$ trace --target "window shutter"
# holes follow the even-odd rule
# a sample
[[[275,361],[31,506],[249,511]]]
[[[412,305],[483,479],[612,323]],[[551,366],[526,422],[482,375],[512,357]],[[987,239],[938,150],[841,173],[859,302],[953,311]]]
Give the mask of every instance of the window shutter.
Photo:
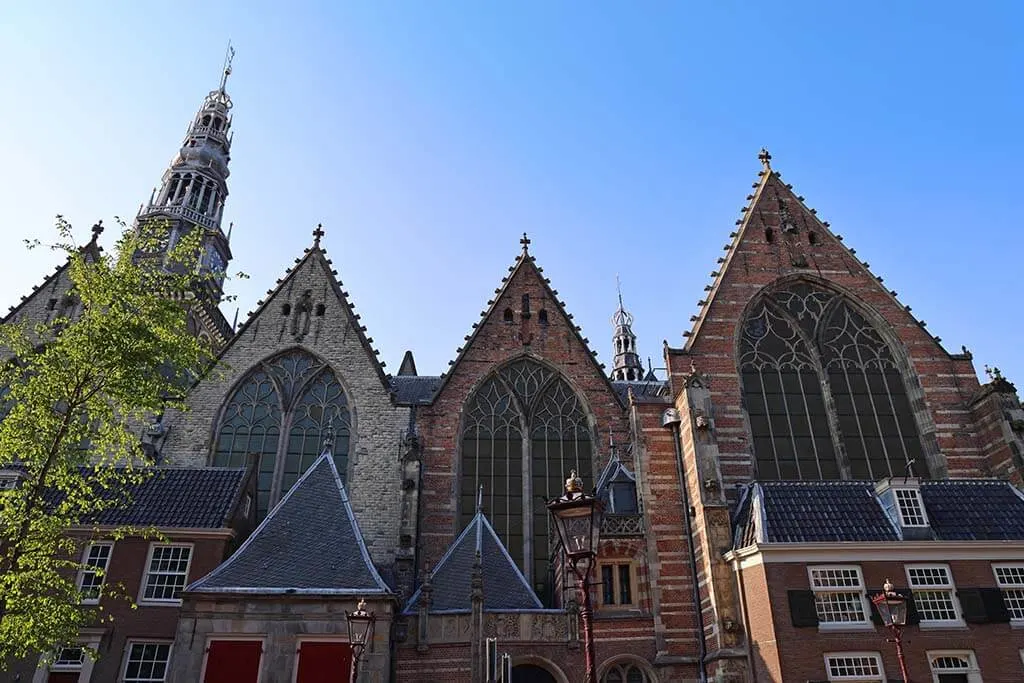
[[[980,588],[963,588],[957,591],[957,592],[964,618],[967,623],[987,623],[989,619],[982,593]]]
[[[1011,615],[1007,609],[1001,589],[996,587],[979,588],[989,623],[1008,623],[1011,619]]]
[[[788,590],[788,600],[791,613],[792,625],[796,627],[816,627],[819,623],[815,602],[815,596],[813,591],[809,590]]]
[[[324,683],[328,681],[337,682],[349,680],[352,662],[352,648],[348,642],[306,641],[301,644],[296,679],[296,683]]]
[[[913,592],[908,588],[896,588],[895,592],[907,599],[907,625],[918,625],[922,619],[916,607],[916,603]]]

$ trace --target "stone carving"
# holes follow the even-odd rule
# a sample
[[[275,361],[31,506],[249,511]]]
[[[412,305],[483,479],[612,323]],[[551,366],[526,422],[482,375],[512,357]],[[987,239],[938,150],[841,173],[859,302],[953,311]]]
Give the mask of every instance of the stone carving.
[[[291,333],[294,337],[300,339],[306,335],[310,331],[311,319],[313,310],[312,293],[310,289],[306,289],[296,302],[293,315]]]

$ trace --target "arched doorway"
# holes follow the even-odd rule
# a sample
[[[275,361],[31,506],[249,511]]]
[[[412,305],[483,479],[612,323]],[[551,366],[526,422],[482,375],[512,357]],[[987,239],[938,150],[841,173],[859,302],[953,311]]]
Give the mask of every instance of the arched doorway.
[[[512,683],[559,683],[554,675],[541,666],[533,664],[523,664],[512,667]]]

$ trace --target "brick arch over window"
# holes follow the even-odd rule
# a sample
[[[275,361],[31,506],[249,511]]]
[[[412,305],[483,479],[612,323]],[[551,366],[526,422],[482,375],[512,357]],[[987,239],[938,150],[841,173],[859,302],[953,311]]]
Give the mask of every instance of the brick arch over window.
[[[503,542],[543,600],[550,601],[553,592],[549,548],[554,537],[544,499],[560,495],[569,471],[575,469],[585,482],[593,482],[593,438],[587,411],[577,393],[557,371],[528,357],[507,364],[481,383],[464,406],[461,440],[461,476],[460,497],[461,525],[467,524],[474,516],[478,491],[483,486],[484,508]]]
[[[847,478],[873,480],[906,473],[906,462],[914,458],[916,474],[927,477],[928,473],[915,414],[909,399],[904,377],[890,344],[847,297],[804,281],[795,281],[760,297],[748,310],[739,334],[739,366],[744,402],[750,422],[758,478],[771,480]]]
[[[259,455],[257,509],[258,518],[262,518],[312,464],[321,452],[328,425],[332,425],[335,433],[333,453],[339,473],[345,478],[352,430],[351,405],[338,377],[325,362],[303,350],[294,349],[260,362],[247,373],[235,387],[222,409],[213,446],[212,465],[220,467],[243,467],[249,454]]]

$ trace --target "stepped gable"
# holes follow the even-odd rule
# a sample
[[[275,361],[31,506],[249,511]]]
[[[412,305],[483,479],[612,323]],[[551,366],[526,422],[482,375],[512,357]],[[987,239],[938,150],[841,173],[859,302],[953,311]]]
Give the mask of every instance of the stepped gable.
[[[478,509],[477,514],[448,549],[430,574],[430,613],[471,612],[471,583],[474,565],[479,557],[483,581],[483,611],[500,612],[543,609],[542,604],[511,557],[482,511]],[[406,614],[415,614],[425,591],[422,585],[413,595],[404,610]]]
[[[349,595],[391,594],[390,590],[372,563],[330,451],[326,451],[298,481],[240,548],[226,561],[213,571],[188,587],[189,592],[206,593]]]

